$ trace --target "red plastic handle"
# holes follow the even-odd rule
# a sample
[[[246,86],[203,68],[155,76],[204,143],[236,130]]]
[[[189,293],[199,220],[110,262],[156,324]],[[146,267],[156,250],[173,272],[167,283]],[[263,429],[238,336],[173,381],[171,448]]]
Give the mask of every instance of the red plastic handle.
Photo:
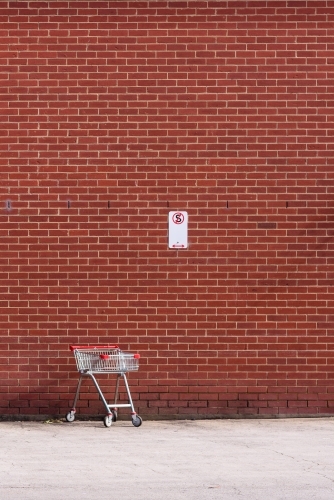
[[[100,359],[105,360],[109,360],[110,358],[110,356],[105,354],[100,354]]]
[[[96,349],[118,349],[119,347],[118,345],[114,344],[112,345],[103,345],[85,346],[71,345],[70,348],[71,351],[73,351],[77,349],[85,349],[89,350]]]
[[[134,354],[133,358],[134,356],[134,359],[140,359],[140,354]]]

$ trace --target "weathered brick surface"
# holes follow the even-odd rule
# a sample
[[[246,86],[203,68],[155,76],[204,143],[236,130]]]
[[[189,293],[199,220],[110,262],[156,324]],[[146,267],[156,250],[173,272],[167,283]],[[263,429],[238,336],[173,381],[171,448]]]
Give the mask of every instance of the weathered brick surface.
[[[153,417],[253,416],[334,414],[333,328],[334,324],[334,160],[334,96],[334,1],[163,1],[71,1],[0,1],[0,198],[0,291],[0,415],[64,415],[72,400],[77,374],[68,344],[117,342],[125,349],[138,350],[142,356],[140,371],[129,379],[140,414]],[[189,249],[167,249],[167,218],[169,210],[186,210],[189,214]],[[85,384],[79,411],[93,415],[101,409],[95,390]]]

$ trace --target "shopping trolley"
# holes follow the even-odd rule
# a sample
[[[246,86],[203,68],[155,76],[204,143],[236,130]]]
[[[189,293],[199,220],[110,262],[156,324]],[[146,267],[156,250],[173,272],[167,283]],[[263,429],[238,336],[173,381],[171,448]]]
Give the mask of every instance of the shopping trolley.
[[[142,423],[142,419],[135,411],[126,375],[130,371],[138,371],[140,355],[136,354],[125,353],[121,351],[118,345],[86,346],[81,346],[71,345],[70,349],[74,354],[78,370],[80,375],[72,408],[65,418],[69,422],[75,421],[76,406],[83,378],[87,376],[91,378],[105,407],[107,414],[104,418],[104,425],[109,428],[117,419],[118,408],[131,407],[131,413],[132,423],[135,427],[139,427]],[[114,404],[108,404],[96,379],[95,374],[104,374],[108,374],[112,373],[117,375],[114,399]],[[128,398],[128,403],[118,404],[119,385],[121,377],[123,378]]]

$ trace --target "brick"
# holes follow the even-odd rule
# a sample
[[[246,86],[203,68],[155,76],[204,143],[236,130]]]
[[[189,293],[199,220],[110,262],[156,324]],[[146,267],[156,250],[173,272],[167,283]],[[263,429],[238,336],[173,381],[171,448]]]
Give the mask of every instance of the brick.
[[[128,376],[140,411],[154,418],[333,414],[330,353],[333,316],[331,222],[333,188],[332,131],[328,119],[332,103],[329,66],[334,54],[327,46],[330,10],[326,2],[281,2],[274,7],[259,1],[245,8],[238,2],[165,2],[108,2],[61,2],[0,5],[0,17],[4,22],[0,55],[9,73],[0,77],[0,99],[2,112],[0,164],[1,273],[0,335],[2,384],[0,405],[6,415],[62,414],[70,405],[78,378],[69,343],[117,341],[125,348],[143,354],[139,371]],[[189,249],[172,251],[167,248],[167,214],[173,209],[189,211]],[[80,406],[86,416],[102,410],[94,387],[84,386]],[[102,388],[108,392],[116,381],[107,376]]]

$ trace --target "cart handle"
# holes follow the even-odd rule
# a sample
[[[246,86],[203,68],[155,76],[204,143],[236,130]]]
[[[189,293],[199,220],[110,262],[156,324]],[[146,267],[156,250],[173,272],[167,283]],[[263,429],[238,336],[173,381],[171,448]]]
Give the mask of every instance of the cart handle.
[[[110,360],[108,359],[112,358],[112,356],[107,354],[100,354],[100,359],[105,360]],[[135,359],[140,359],[140,354],[134,354],[133,357]]]
[[[73,353],[74,350],[81,349],[85,349],[89,350],[96,349],[118,349],[119,347],[118,345],[114,344],[112,345],[102,345],[86,346],[70,345],[70,349]]]

